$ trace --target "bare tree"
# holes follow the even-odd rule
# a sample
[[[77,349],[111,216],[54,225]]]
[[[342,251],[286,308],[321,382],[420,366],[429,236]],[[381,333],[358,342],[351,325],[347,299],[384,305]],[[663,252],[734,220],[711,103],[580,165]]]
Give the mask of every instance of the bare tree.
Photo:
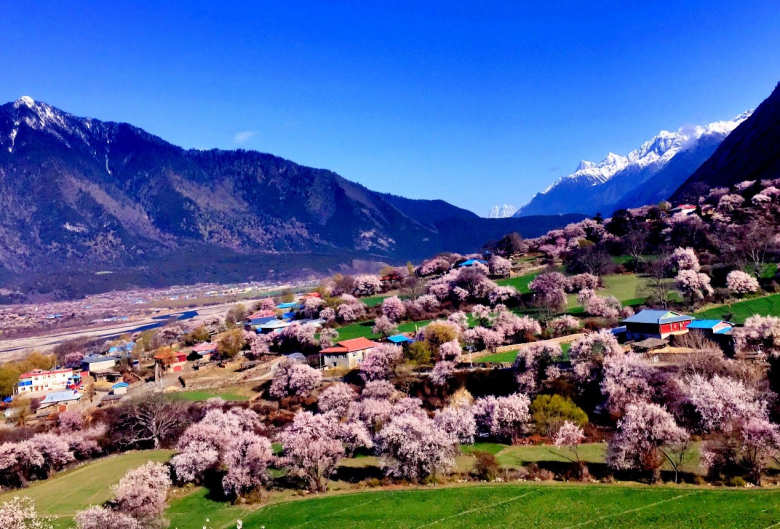
[[[161,395],[153,395],[128,404],[123,409],[116,427],[121,437],[120,443],[129,446],[147,445],[152,444],[155,449],[166,443],[188,424],[186,406],[181,402],[166,398]]]
[[[671,270],[669,264],[668,254],[663,254],[656,260],[648,263],[647,270],[649,281],[645,289],[648,298],[651,304],[664,308],[668,305],[670,294],[675,287],[671,278]]]
[[[626,254],[631,257],[631,262],[635,268],[642,260],[642,256],[646,249],[647,243],[647,231],[642,224],[636,227],[622,238],[623,248]]]

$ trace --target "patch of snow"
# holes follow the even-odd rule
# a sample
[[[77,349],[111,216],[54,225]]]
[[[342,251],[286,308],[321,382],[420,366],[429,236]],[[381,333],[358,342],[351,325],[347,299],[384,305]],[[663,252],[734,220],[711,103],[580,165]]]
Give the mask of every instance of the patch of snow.
[[[496,205],[492,207],[487,217],[488,218],[508,218],[513,216],[518,209],[514,205],[505,204],[502,206]]]

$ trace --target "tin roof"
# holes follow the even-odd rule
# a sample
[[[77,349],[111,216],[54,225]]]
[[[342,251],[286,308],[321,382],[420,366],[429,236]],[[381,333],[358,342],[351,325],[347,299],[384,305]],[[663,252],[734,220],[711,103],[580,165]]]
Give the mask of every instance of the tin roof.
[[[695,319],[694,317],[677,313],[672,311],[663,310],[643,309],[643,310],[621,321],[621,323],[632,323],[655,324],[659,324],[686,321],[691,321]]]
[[[359,351],[375,347],[379,344],[363,337],[341,341],[335,346],[321,350],[321,353],[325,354],[344,353]]]

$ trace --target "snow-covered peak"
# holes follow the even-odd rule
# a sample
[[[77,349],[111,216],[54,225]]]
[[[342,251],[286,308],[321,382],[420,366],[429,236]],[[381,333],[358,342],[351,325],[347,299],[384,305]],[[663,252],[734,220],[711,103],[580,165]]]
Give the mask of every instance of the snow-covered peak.
[[[35,102],[31,97],[27,96],[22,96],[14,103],[14,107],[17,108],[23,105],[29,108],[32,108],[35,104]]]
[[[517,210],[516,206],[505,204],[502,206],[496,205],[492,207],[488,215],[488,218],[508,218],[513,216]]]
[[[725,137],[752,114],[753,110],[749,110],[737,116],[731,120],[714,122],[704,126],[684,126],[675,132],[663,130],[657,135],[624,157],[611,152],[598,164],[585,160],[581,161],[574,173],[560,178],[540,194],[546,194],[563,183],[574,183],[586,185],[600,185],[605,183],[618,173],[630,167],[641,169],[654,165],[659,169],[668,163],[676,154],[693,146],[703,136],[716,135]]]

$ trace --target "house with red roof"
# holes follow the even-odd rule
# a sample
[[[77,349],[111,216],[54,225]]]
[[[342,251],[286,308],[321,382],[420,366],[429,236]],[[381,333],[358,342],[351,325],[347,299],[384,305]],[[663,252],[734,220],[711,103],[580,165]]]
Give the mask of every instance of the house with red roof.
[[[157,364],[162,368],[163,372],[169,373],[174,372],[181,372],[186,364],[188,354],[182,351],[175,350],[167,348],[153,356]]]
[[[369,352],[379,344],[363,337],[341,341],[333,346],[320,351],[323,366],[331,368],[355,368],[364,360]]]
[[[17,394],[56,391],[62,391],[68,388],[68,386],[73,376],[73,369],[69,368],[65,369],[44,370],[38,369],[20,375],[16,390]]]

